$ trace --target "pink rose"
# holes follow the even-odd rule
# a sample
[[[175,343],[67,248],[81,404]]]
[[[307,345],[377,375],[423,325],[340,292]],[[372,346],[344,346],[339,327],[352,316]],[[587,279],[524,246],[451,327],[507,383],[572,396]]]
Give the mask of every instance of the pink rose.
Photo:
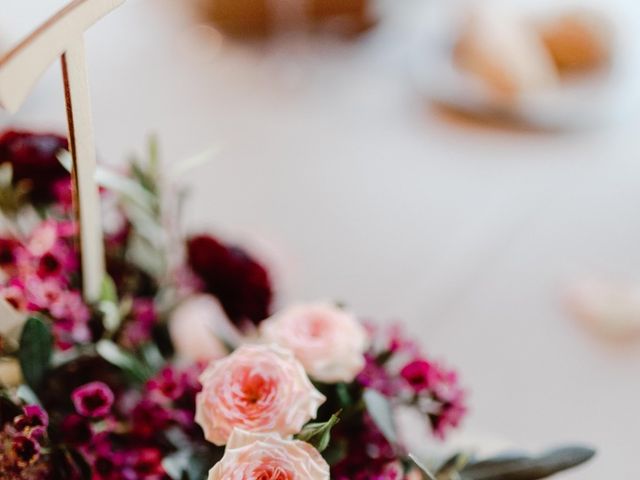
[[[217,445],[224,445],[235,427],[254,432],[278,433],[283,436],[291,435],[299,432],[308,421],[316,416],[318,407],[325,401],[325,397],[314,388],[306,375],[302,366],[295,358],[291,352],[274,345],[244,345],[226,358],[212,362],[199,378],[203,388],[196,398],[196,422],[203,428],[206,439]]]
[[[228,352],[225,346],[216,334],[227,326],[229,322],[218,300],[208,295],[197,295],[189,298],[175,309],[169,321],[169,331],[172,342],[177,355],[184,358],[197,361],[202,360],[209,361],[226,356]]]
[[[317,303],[293,306],[264,321],[261,325],[261,334],[268,341],[273,342],[291,350],[301,362],[310,376],[316,380],[328,383],[351,382],[365,365],[364,353],[368,345],[368,336],[366,330],[352,314],[329,304]]]
[[[330,476],[328,464],[314,447],[302,441],[283,439],[271,434],[258,434],[236,429],[232,434],[227,445],[224,457],[210,470],[208,480],[276,479],[329,480]]]

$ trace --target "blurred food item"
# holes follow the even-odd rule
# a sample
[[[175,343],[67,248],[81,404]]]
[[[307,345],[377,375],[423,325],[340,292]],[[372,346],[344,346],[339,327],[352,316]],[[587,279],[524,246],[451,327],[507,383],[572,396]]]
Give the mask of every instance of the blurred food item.
[[[455,60],[458,66],[482,80],[491,91],[500,97],[511,98],[522,92],[552,85],[558,80],[553,61],[540,38],[522,18],[507,9],[483,6],[472,12],[465,23],[454,49]]]
[[[567,12],[539,24],[538,28],[540,36],[552,58],[559,73],[589,72],[601,68],[607,64],[611,55],[611,40],[612,34],[611,27],[603,15],[585,10],[579,10],[571,12]]]
[[[203,12],[217,24],[220,29],[230,34],[242,36],[253,35],[263,35],[269,32],[269,21],[268,0],[201,0]]]
[[[570,288],[567,296],[568,306],[577,319],[583,322],[594,331],[603,336],[614,339],[640,338],[640,284],[630,284],[610,282],[593,278],[579,281]]]
[[[229,34],[237,36],[261,36],[274,32],[280,28],[303,27],[309,27],[314,29],[326,27],[346,33],[357,33],[364,30],[373,24],[370,12],[371,0],[199,0],[203,11],[219,28]]]
[[[594,72],[607,64],[611,56],[612,29],[603,15],[586,10],[570,11],[557,14],[542,21],[536,21],[530,16],[511,11],[504,6],[488,3],[475,8],[469,15],[458,36],[454,51],[454,60],[457,66],[481,80],[499,99],[511,99],[519,94],[556,86],[565,74]]]
[[[366,29],[374,23],[370,14],[370,0],[307,0],[308,6],[309,17],[312,23],[321,26],[326,23],[337,24],[335,23],[343,24],[344,28],[348,31],[358,32]]]

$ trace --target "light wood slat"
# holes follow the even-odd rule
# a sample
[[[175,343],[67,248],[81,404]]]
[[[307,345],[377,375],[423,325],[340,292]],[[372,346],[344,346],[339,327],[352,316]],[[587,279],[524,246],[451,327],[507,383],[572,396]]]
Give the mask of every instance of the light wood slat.
[[[82,265],[83,291],[86,301],[98,300],[105,270],[103,236],[101,229],[99,193],[95,177],[96,164],[94,140],[83,38],[85,31],[99,19],[124,2],[124,0],[74,0],[56,14],[0,59],[0,106],[14,113],[22,104],[39,78],[52,63],[61,57],[69,131],[69,143],[73,161],[74,207],[79,227],[80,249]]]
[[[39,78],[50,65],[64,54],[66,50],[81,38],[86,30],[98,20],[124,2],[124,0],[74,0],[56,14],[0,59],[0,106],[11,112],[15,112],[22,104]]]
[[[74,208],[79,227],[82,268],[83,290],[85,298],[90,301],[96,301],[99,297],[105,270],[104,250],[99,193],[95,178],[96,168],[95,149],[85,57],[84,42],[80,39],[66,50],[62,58],[62,67],[69,128],[69,145],[73,162]]]

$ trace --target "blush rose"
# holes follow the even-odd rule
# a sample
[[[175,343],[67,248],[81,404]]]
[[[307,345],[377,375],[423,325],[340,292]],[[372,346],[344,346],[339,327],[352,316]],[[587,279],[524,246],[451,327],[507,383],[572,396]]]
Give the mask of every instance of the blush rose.
[[[301,365],[290,351],[274,345],[243,345],[226,358],[211,363],[201,376],[200,381],[203,387],[196,400],[196,421],[203,429],[206,439],[217,445],[225,445],[235,427],[254,432],[268,432],[288,436],[299,432],[305,423],[316,416],[318,407],[325,401],[325,397],[314,388]]]
[[[352,382],[365,365],[364,353],[368,345],[368,335],[361,323],[350,313],[327,303],[312,303],[292,306],[264,321],[260,327],[261,336],[267,341],[275,343],[293,351],[311,377],[324,383]]]
[[[258,434],[236,429],[232,434],[227,445],[224,457],[210,470],[208,480],[225,480],[230,479],[241,480],[266,479],[291,480],[295,479],[306,480],[330,480],[329,466],[316,449],[303,441],[283,439],[271,434]]]

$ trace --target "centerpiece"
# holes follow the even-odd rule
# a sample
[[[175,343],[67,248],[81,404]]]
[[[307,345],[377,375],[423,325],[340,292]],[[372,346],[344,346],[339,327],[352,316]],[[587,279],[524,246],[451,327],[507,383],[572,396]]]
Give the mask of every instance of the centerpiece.
[[[0,461],[0,477],[10,479],[181,480],[216,479],[400,479],[477,480],[540,479],[588,460],[595,452],[582,446],[563,447],[537,456],[510,454],[488,459],[467,451],[417,457],[397,429],[394,412],[400,408],[413,410],[424,435],[441,440],[460,425],[467,411],[467,396],[456,371],[425,353],[396,326],[382,327],[362,322],[347,306],[326,300],[275,308],[273,279],[268,269],[251,252],[205,232],[182,235],[179,216],[182,191],[161,168],[156,141],[150,142],[147,156],[132,161],[124,173],[95,166],[81,32],[121,1],[107,0],[76,0],[0,61],[0,103],[16,109],[41,70],[62,54],[70,137],[16,130],[0,132]]]

